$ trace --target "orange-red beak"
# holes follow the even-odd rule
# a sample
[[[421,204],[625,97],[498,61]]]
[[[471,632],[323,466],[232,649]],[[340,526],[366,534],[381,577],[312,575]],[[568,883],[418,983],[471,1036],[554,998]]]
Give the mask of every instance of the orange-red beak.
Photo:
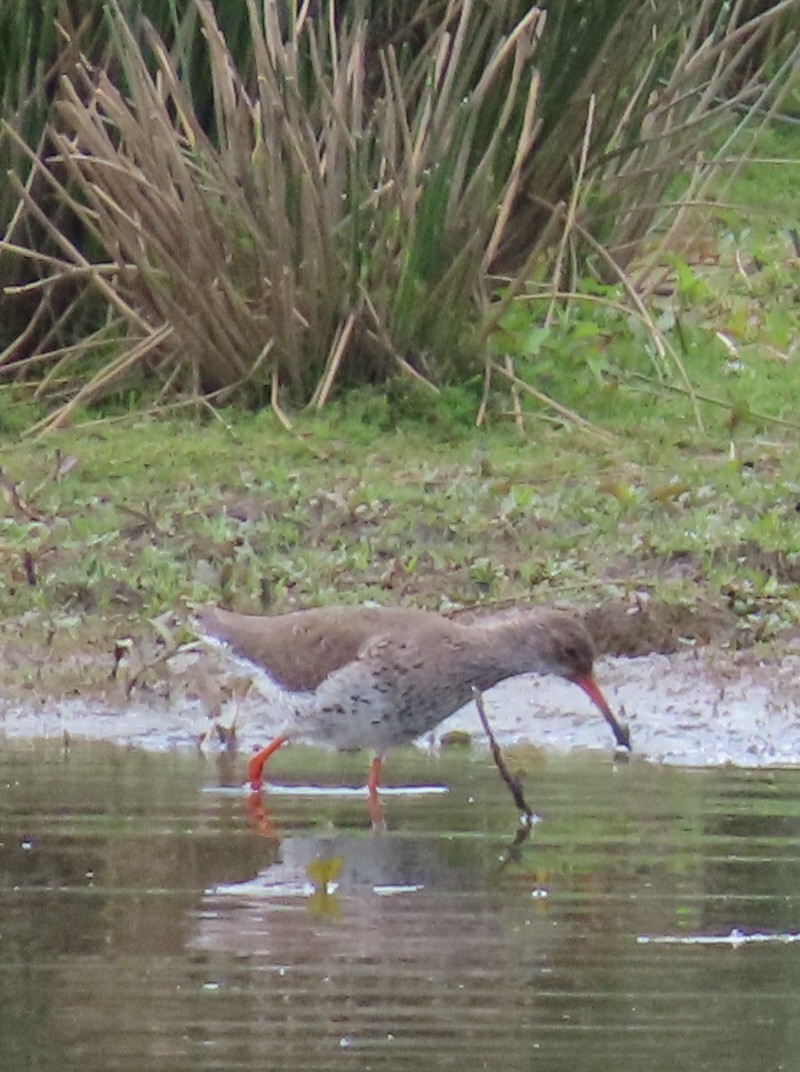
[[[631,750],[629,727],[618,722],[611,710],[599,687],[591,675],[590,675],[574,681],[586,694],[599,709],[613,732],[617,745]]]

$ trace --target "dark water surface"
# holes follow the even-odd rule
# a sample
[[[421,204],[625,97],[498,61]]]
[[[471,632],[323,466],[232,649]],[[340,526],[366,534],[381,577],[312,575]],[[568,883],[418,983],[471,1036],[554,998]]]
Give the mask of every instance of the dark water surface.
[[[542,819],[515,859],[508,856],[517,818],[508,794],[489,762],[459,758],[392,762],[392,778],[448,783],[449,794],[386,797],[388,831],[372,833],[362,798],[273,793],[270,816],[255,830],[235,784],[240,773],[191,755],[159,755],[86,744],[64,752],[50,744],[16,742],[0,751],[0,1068],[5,1072],[214,1069],[528,1069],[535,1070],[796,1069],[800,1047],[800,818],[799,770],[676,769],[634,762],[614,770],[606,754],[549,759],[527,778],[526,793]],[[344,761],[327,773],[315,753],[297,750],[280,777],[353,782],[358,769]]]

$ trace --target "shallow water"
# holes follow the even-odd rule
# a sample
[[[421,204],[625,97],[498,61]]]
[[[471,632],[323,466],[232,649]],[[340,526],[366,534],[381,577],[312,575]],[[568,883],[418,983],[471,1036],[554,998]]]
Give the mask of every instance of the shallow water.
[[[635,761],[615,768],[606,752],[543,759],[526,778],[525,791],[541,820],[515,855],[510,852],[517,818],[508,793],[490,762],[453,753],[438,761],[400,754],[388,774],[393,782],[449,786],[449,792],[387,795],[387,832],[373,833],[360,794],[271,793],[268,816],[249,813],[238,785],[239,766],[183,752],[165,756],[105,745],[7,741],[0,755],[0,1048],[3,1072],[77,1070],[420,1069],[762,1069],[795,1068],[800,1030],[800,818],[800,770],[686,769]],[[297,749],[288,754],[273,776],[283,782],[357,782],[359,763]]]

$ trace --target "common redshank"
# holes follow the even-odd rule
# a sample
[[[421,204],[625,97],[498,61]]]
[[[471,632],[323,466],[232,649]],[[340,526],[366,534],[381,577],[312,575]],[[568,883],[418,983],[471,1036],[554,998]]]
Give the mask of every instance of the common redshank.
[[[506,678],[525,673],[554,674],[577,684],[601,711],[620,747],[630,748],[629,730],[615,718],[593,676],[593,646],[584,625],[571,614],[549,609],[479,617],[468,624],[433,612],[404,608],[332,607],[297,611],[273,617],[246,615],[208,606],[196,613],[197,630],[246,665],[268,704],[284,724],[279,734],[249,759],[247,776],[253,790],[260,788],[264,764],[270,755],[291,738],[304,738],[346,750],[371,749],[374,755],[367,783],[370,797],[376,797],[384,753],[428,731],[471,700],[476,688],[483,692]]]
[[[253,789],[260,788],[265,761],[285,742],[300,737],[348,751],[368,747],[374,752],[367,785],[371,795],[377,793],[385,751],[427,732],[472,699],[475,688],[483,691],[520,673],[554,673],[580,686],[604,716],[619,747],[632,747],[627,727],[617,721],[593,677],[593,646],[586,628],[574,615],[555,610],[529,610],[511,614],[481,616],[468,624],[428,611],[407,608],[327,607],[267,617],[206,607],[196,613],[197,628],[210,642],[222,644],[231,656],[245,664],[270,707],[284,723],[280,733],[250,759],[247,776]]]

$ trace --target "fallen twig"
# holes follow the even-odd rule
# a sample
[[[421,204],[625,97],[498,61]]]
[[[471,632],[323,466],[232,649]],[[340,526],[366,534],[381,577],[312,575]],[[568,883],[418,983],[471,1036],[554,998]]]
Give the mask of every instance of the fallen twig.
[[[481,722],[488,738],[493,758],[503,780],[508,787],[513,799],[523,816],[525,826],[530,827],[534,817],[533,812],[525,799],[519,780],[513,777],[509,771],[499,746],[492,731],[486,715],[482,692],[473,685],[472,692]]]

